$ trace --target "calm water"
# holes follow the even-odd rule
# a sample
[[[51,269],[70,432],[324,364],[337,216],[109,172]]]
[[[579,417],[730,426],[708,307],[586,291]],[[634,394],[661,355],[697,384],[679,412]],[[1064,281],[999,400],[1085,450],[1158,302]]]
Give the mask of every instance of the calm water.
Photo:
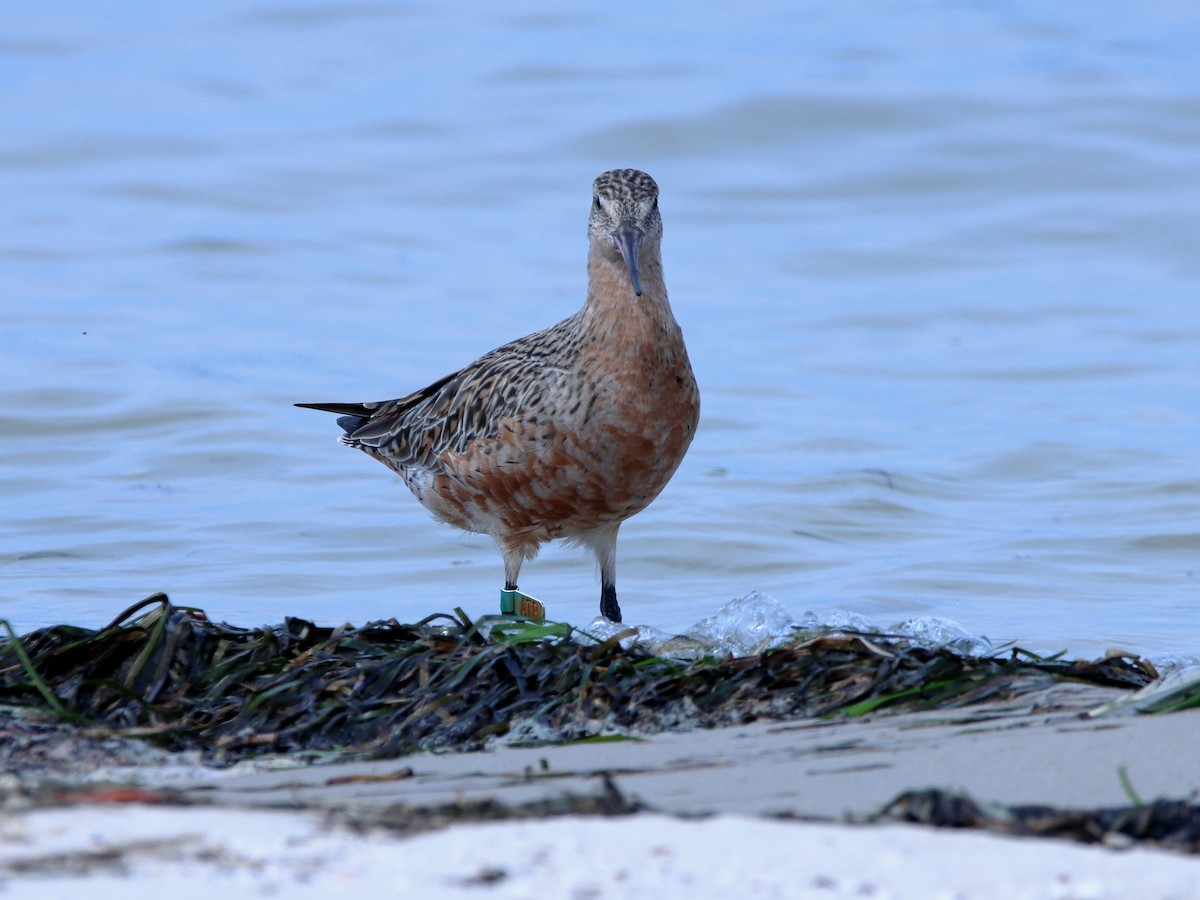
[[[363,455],[338,446],[332,417],[290,407],[293,401],[385,399],[424,385],[499,343],[565,317],[581,304],[590,179],[612,165],[644,167],[662,185],[668,282],[704,394],[703,424],[686,462],[658,503],[623,527],[618,579],[627,619],[678,630],[755,588],[801,612],[851,610],[886,624],[915,615],[945,616],[995,640],[1088,654],[1115,644],[1158,653],[1200,654],[1200,6],[1079,2],[766,3],[698,12],[694,4],[434,3],[130,3],[48,2],[8,11],[0,40],[0,610],[21,630],[59,620],[97,625],[153,590],[242,625],[302,615],[327,623],[495,609],[502,568],[489,540],[433,524],[397,478]],[[524,570],[521,586],[547,601],[552,617],[584,624],[595,614],[599,586],[588,556],[554,547]]]

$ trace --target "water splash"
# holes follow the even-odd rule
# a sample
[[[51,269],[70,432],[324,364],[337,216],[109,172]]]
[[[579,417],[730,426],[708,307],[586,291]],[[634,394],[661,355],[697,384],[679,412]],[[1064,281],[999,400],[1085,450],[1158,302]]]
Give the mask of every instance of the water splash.
[[[599,616],[581,632],[580,640],[606,640],[631,630],[635,633],[621,638],[620,644],[627,649],[636,647],[650,654],[692,659],[707,656],[746,656],[779,646],[801,634],[841,634],[852,632],[902,639],[929,649],[946,649],[963,656],[985,656],[995,652],[992,643],[985,637],[972,634],[952,620],[934,617],[919,617],[906,620],[888,628],[881,628],[864,615],[844,610],[836,610],[824,618],[810,611],[797,620],[784,604],[768,594],[753,591],[726,604],[714,615],[701,620],[681,634],[672,635],[647,625],[633,626],[618,624]]]

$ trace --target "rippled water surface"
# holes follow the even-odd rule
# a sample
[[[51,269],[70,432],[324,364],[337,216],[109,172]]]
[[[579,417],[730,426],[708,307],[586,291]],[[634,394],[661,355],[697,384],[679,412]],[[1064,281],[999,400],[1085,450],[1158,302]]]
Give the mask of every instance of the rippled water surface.
[[[851,610],[883,623],[939,615],[998,641],[1091,654],[1114,644],[1163,654],[1200,652],[1200,7],[1071,2],[771,3],[701,9],[685,3],[218,3],[28,4],[7,14],[0,54],[0,609],[20,629],[62,620],[97,625],[153,590],[241,625],[306,615],[324,623],[495,609],[502,568],[490,541],[432,523],[399,480],[366,456],[338,446],[332,417],[291,407],[293,401],[386,399],[420,387],[502,342],[571,314],[582,301],[590,179],[609,166],[647,169],[662,186],[668,283],[703,392],[702,427],[682,468],[656,504],[622,528],[618,584],[628,620],[679,630],[753,589],[772,594],[797,613]],[[552,617],[584,624],[595,614],[599,586],[582,552],[552,547],[522,572],[522,587],[546,601]]]

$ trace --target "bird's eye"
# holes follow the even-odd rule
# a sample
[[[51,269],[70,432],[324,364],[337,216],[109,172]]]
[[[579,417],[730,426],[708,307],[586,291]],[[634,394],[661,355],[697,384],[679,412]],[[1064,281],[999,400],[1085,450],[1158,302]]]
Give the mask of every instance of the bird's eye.
[[[593,200],[593,209],[600,209],[601,205],[598,195],[594,195]]]

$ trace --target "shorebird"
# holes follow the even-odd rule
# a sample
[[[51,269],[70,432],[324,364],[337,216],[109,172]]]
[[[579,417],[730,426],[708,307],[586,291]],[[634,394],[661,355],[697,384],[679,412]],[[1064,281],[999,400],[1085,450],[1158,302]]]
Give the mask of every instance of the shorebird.
[[[601,578],[600,613],[620,623],[615,571],[617,533],[621,523],[649,505],[670,481],[693,438],[699,417],[699,394],[682,335],[669,304],[660,255],[662,228],[655,180],[632,168],[603,172],[594,182],[588,229],[587,293],[583,308],[561,322],[498,347],[462,369],[404,397],[390,401],[359,403],[304,403],[295,405],[341,414],[342,443],[361,450],[396,471],[435,518],[465,530],[492,536],[503,555],[506,591],[515,591],[522,562],[534,558],[543,542],[563,538],[595,553]]]

